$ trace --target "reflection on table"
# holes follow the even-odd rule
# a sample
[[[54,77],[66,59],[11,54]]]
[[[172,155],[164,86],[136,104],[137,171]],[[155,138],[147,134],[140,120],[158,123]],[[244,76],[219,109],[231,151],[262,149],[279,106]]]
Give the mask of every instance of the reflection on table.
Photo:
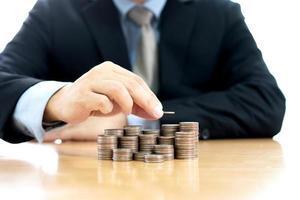
[[[27,143],[18,145],[0,144],[0,184],[1,196],[5,199],[18,199],[26,197],[33,199],[120,199],[124,200],[141,199],[242,199],[279,199],[286,197],[285,191],[296,192],[293,187],[289,187],[291,180],[289,169],[286,165],[281,146],[278,142],[268,139],[255,139],[251,140],[229,140],[201,141],[199,145],[199,158],[192,160],[175,160],[157,164],[140,162],[123,162],[97,161],[96,143],[63,143],[59,145]]]

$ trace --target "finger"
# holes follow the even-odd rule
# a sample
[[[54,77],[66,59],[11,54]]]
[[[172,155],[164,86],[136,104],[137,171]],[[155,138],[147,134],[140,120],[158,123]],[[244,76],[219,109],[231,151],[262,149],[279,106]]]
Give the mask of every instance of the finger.
[[[106,116],[104,117],[108,117],[113,116],[120,113],[123,113],[119,105],[115,103],[113,103],[113,110],[110,112],[104,115]],[[104,116],[102,112],[98,111],[92,111],[90,114],[90,116],[97,117],[102,117]]]
[[[57,128],[54,129],[50,131],[45,133],[43,140],[45,142],[53,142],[58,139],[60,139],[64,141],[69,140],[71,140],[71,136],[68,132],[64,131],[71,125],[65,125],[65,126]]]
[[[119,105],[122,110],[125,114],[130,114],[132,110],[133,102],[133,100],[126,87],[121,83],[117,81],[111,80],[98,80],[100,81],[95,81],[92,85],[92,91],[96,93],[106,95],[112,101]]]
[[[106,96],[101,94],[98,94],[93,92],[87,97],[89,102],[87,106],[87,109],[90,110],[100,112],[103,114],[107,114],[111,112],[112,112],[114,106],[110,99]]]
[[[157,98],[152,91],[150,92],[144,88],[142,82],[143,82],[141,78],[137,77],[133,79],[133,78],[122,76],[118,76],[117,78],[125,85],[135,104],[136,104],[147,113],[148,117],[150,114],[151,118],[157,119],[161,118],[163,114],[162,107],[161,103],[160,102]]]
[[[152,97],[154,98],[160,103],[159,99],[156,96],[144,80],[136,74],[128,70],[127,70],[120,66],[113,63],[112,62],[113,70],[114,72],[125,77],[126,78],[130,78],[130,80],[134,80],[140,85],[148,92],[149,92]]]
[[[109,62],[104,62],[106,63],[101,64],[99,70],[102,67],[110,66],[108,68],[109,70],[114,72],[114,78],[119,81],[120,81],[125,85],[133,100],[135,104],[136,103],[150,115],[152,115],[153,118],[158,119],[162,117],[163,113],[162,109],[162,105],[156,96],[147,85],[144,80],[135,74],[113,63]],[[101,74],[102,78],[105,78],[105,74],[103,73]],[[108,76],[107,79],[111,79],[111,76]]]
[[[135,104],[133,107],[132,111],[132,115],[133,114],[139,117],[149,120],[156,120],[156,118],[155,118],[151,115],[150,115],[142,109],[142,108]]]

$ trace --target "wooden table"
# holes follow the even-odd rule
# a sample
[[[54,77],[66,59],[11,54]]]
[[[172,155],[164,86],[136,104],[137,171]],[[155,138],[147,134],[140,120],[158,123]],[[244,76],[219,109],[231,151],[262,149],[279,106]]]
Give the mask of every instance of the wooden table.
[[[254,139],[250,140],[231,140],[201,141],[199,145],[199,158],[194,160],[178,160],[157,164],[138,162],[122,162],[100,161],[96,160],[96,143],[64,143],[59,145],[27,143],[15,145],[0,143],[0,199],[39,199],[69,199],[73,200],[80,199],[102,199],[131,200],[137,199],[142,200],[158,200],[195,199],[199,200],[208,199],[299,199],[299,184],[297,179],[299,166],[292,155],[286,155],[282,147],[278,142],[268,139]]]

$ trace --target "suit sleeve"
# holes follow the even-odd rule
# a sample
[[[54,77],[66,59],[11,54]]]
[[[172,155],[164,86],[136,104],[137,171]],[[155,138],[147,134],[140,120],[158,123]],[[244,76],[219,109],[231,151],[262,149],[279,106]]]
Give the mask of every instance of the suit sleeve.
[[[50,18],[48,0],[39,0],[30,13],[27,19],[20,30],[11,42],[6,47],[4,51],[0,55],[0,115],[0,138],[12,143],[22,142],[31,139],[30,137],[26,136],[16,129],[12,124],[12,115],[16,105],[20,97],[27,89],[43,80],[47,78],[48,69],[47,60],[50,47],[51,37],[49,33],[50,31],[50,24],[51,20]]]
[[[208,92],[200,96],[178,99],[168,100],[163,103],[165,110],[172,110],[176,111],[176,115],[172,117],[167,117],[162,119],[162,123],[171,123],[183,121],[199,121],[203,139],[231,138],[272,137],[280,131],[285,110],[285,99],[272,75],[269,72],[263,60],[261,53],[257,47],[253,38],[244,21],[244,18],[238,4],[231,3],[226,6],[225,13],[225,19],[226,23],[219,61],[219,68],[220,82],[223,88],[222,90]]]

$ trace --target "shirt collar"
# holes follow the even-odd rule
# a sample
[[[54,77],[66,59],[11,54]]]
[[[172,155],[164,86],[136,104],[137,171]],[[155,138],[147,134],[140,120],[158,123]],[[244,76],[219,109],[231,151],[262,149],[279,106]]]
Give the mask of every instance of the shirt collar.
[[[167,0],[146,0],[144,4],[141,6],[143,6],[148,9],[154,14],[157,19],[159,19],[162,11],[165,5]],[[114,3],[118,9],[120,13],[122,18],[125,18],[130,10],[137,5],[137,4],[133,2],[130,0],[113,0]]]

